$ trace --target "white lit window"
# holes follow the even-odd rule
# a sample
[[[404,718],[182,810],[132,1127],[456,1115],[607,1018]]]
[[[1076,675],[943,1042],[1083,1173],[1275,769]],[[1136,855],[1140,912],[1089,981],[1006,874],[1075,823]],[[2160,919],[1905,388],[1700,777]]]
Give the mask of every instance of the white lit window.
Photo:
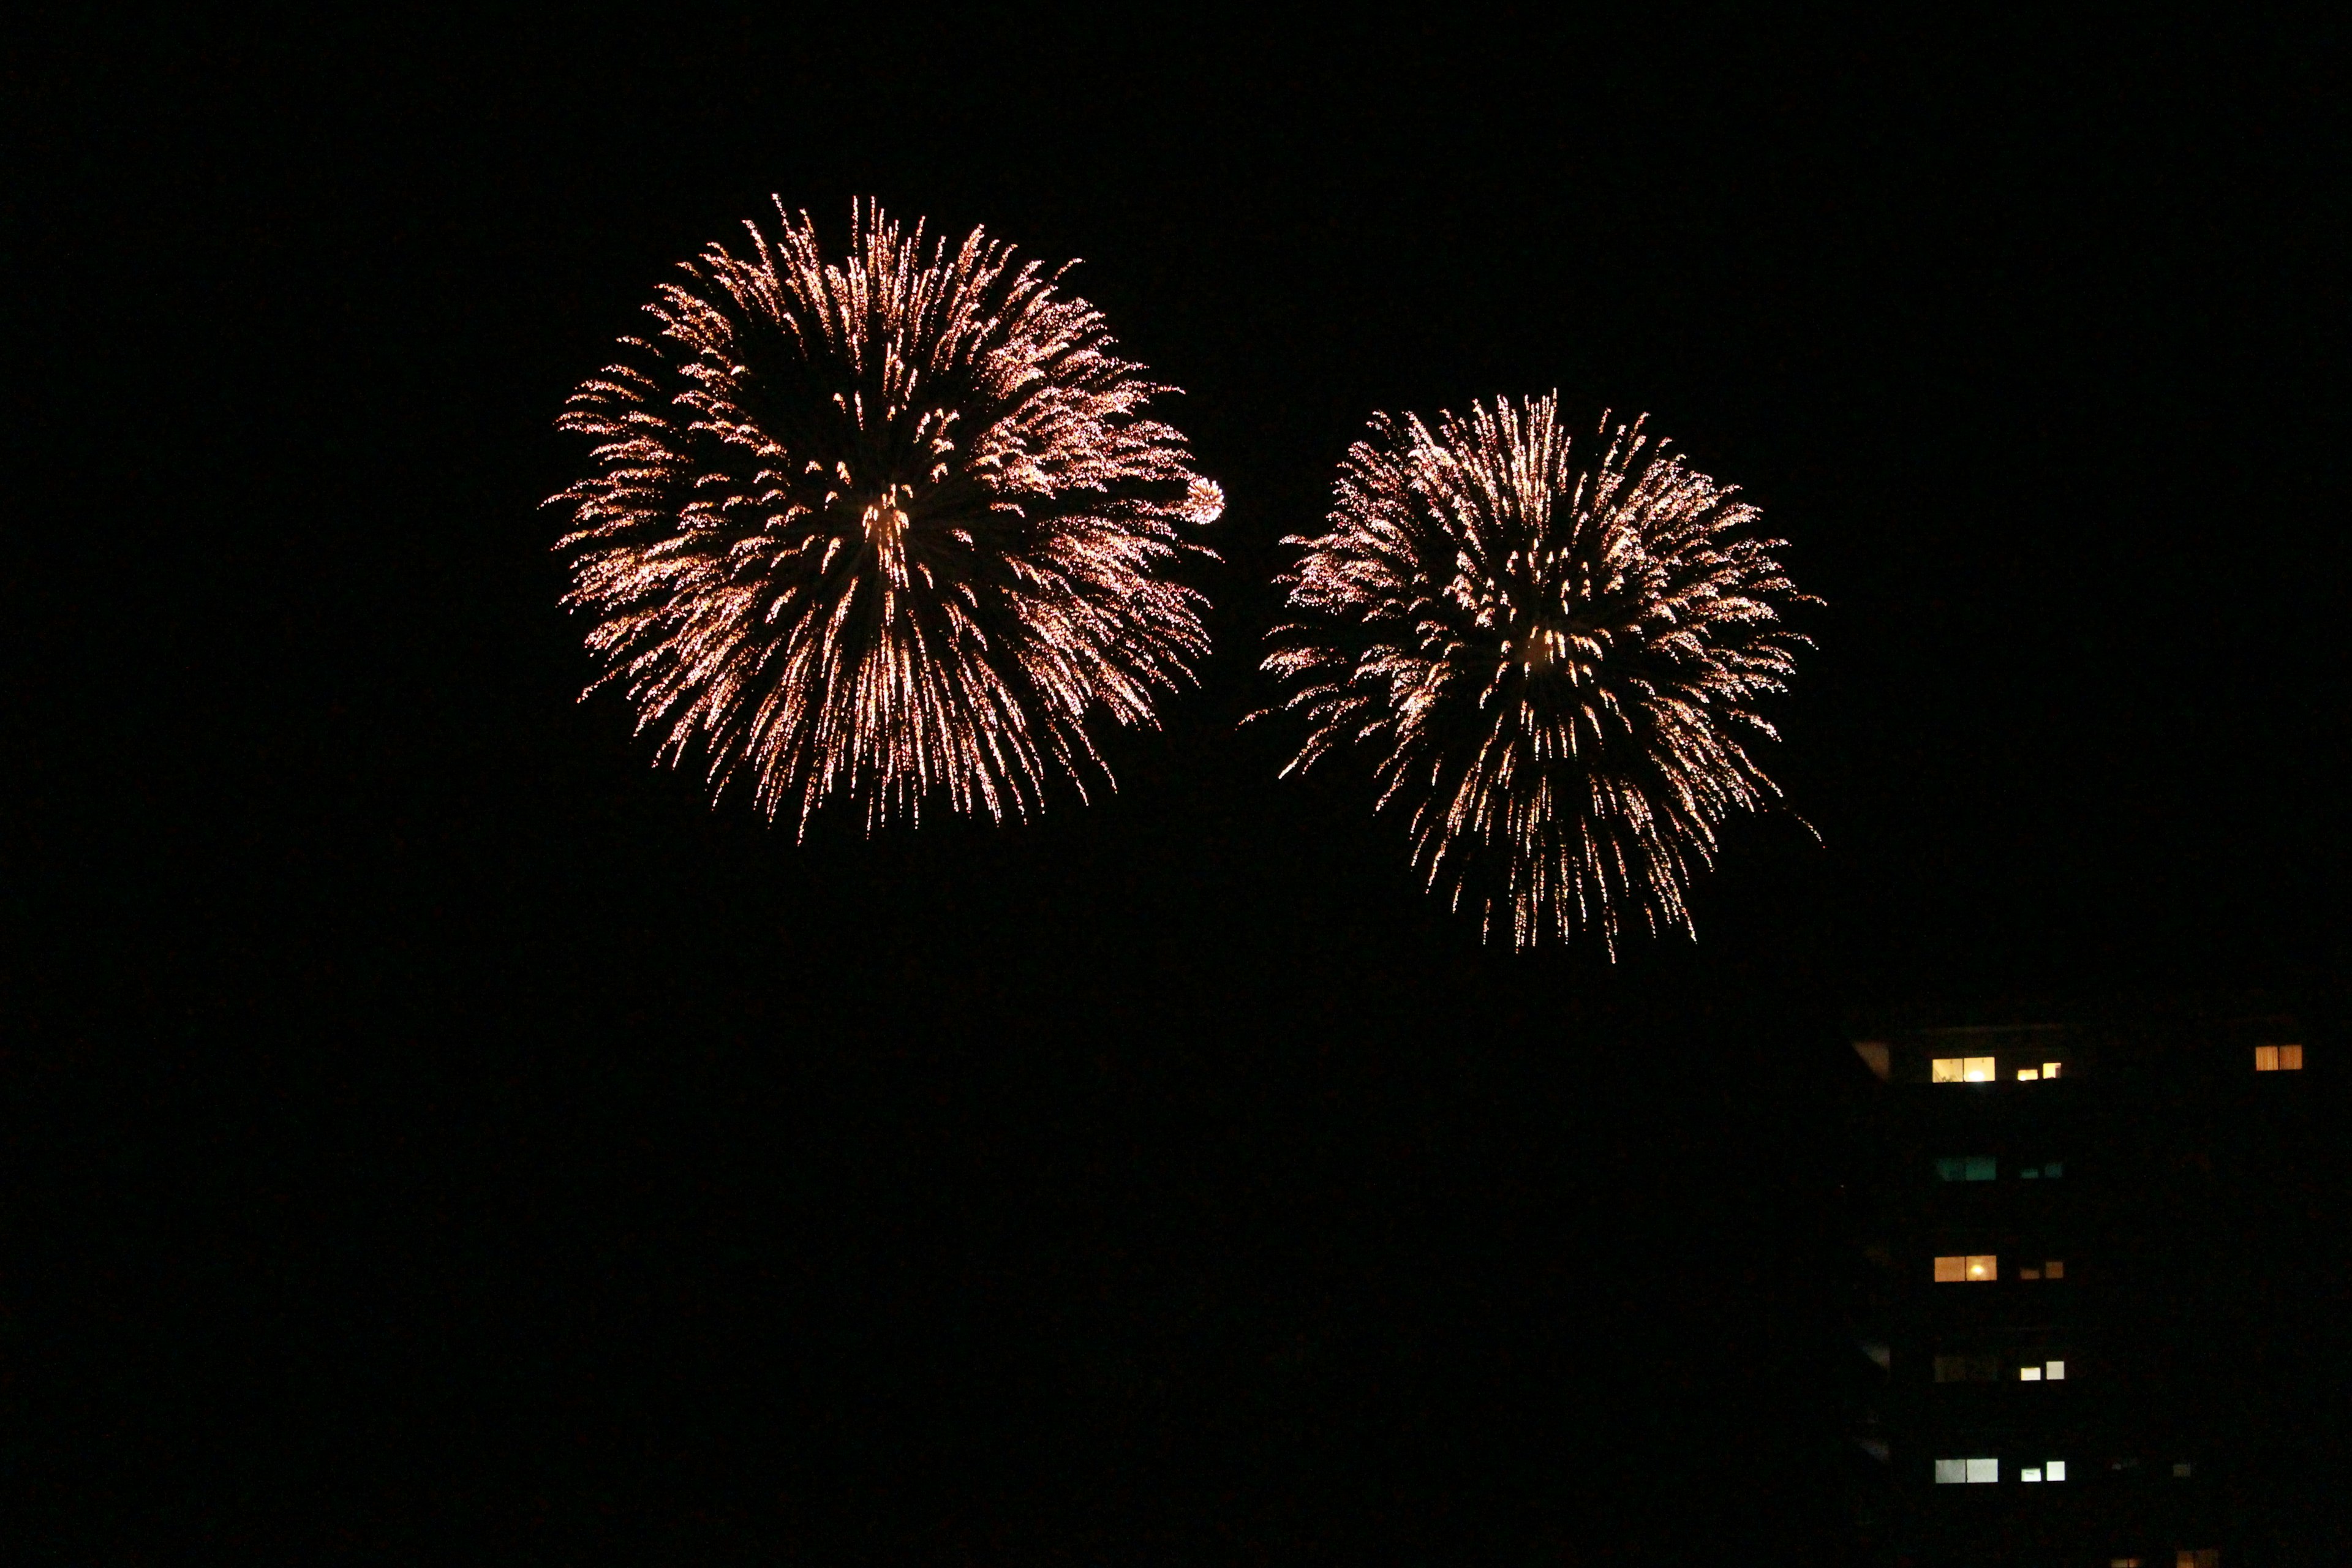
[[[1937,1484],[1995,1484],[1999,1479],[1999,1459],[1992,1458],[1939,1458],[1935,1461],[1935,1477]]]
[[[2043,1467],[2044,1479],[2050,1482],[2063,1482],[2066,1479],[2066,1463],[2062,1460],[2048,1460]]]
[[[2030,1382],[2042,1381],[2043,1374],[2042,1368],[2037,1365],[2026,1365],[2020,1368],[2020,1381]]]
[[[1980,1057],[1932,1058],[1931,1063],[1931,1080],[1935,1082],[1990,1082],[1996,1078],[1995,1058]]]
[[[2050,1360],[2045,1364],[2044,1372],[2047,1381],[2063,1381],[2066,1375],[2064,1360]]]
[[[1936,1282],[1981,1282],[1996,1280],[1998,1277],[1997,1257],[1993,1255],[1937,1256],[1934,1260],[1934,1279]]]
[[[2020,1481],[2027,1483],[2040,1483],[2042,1479],[2042,1471],[2038,1468],[2023,1468],[2020,1473]]]
[[[2303,1047],[2299,1045],[2267,1045],[2255,1047],[2255,1071],[2301,1070],[2303,1067]]]

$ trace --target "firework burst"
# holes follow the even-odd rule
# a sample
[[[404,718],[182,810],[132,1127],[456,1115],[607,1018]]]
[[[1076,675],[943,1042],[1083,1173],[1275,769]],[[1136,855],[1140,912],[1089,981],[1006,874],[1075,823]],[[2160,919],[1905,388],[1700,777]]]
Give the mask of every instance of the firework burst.
[[[1286,541],[1303,553],[1282,579],[1291,616],[1265,667],[1291,688],[1285,708],[1305,718],[1309,733],[1286,774],[1353,744],[1371,752],[1383,805],[1409,805],[1414,860],[1432,886],[1482,905],[1488,934],[1505,918],[1515,946],[1593,930],[1610,950],[1635,913],[1652,932],[1691,926],[1685,893],[1695,867],[1713,864],[1718,824],[1734,809],[1757,810],[1778,795],[1745,742],[1774,737],[1755,705],[1784,690],[1801,639],[1781,625],[1799,595],[1772,553],[1784,543],[1747,534],[1759,513],[1644,433],[1642,422],[1601,429],[1580,452],[1548,397],[1422,420],[1378,415],[1343,462],[1326,532]]]
[[[1123,725],[1152,723],[1154,697],[1185,681],[1206,646],[1198,595],[1169,575],[1192,545],[1181,530],[1218,517],[1223,494],[1194,471],[1183,437],[1142,411],[1164,388],[1120,357],[1098,311],[977,228],[955,248],[856,205],[846,255],[828,262],[811,220],[779,205],[776,233],[751,223],[745,255],[712,245],[647,307],[656,327],[573,395],[558,424],[595,442],[593,473],[551,500],[571,509],[569,608],[593,617],[585,642],[629,701],[669,763],[700,746],[715,794],[740,773],[768,816],[792,811],[803,834],[817,807],[837,794],[862,805],[869,830],[941,794],[952,810],[1024,816],[1042,805],[1046,778],[1104,772],[1086,725],[1098,712]]]

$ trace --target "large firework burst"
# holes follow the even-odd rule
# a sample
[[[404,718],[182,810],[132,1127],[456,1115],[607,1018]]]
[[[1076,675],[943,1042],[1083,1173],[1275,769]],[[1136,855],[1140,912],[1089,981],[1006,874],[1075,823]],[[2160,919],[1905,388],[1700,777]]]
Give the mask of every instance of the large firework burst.
[[[1206,644],[1196,595],[1168,574],[1190,544],[1178,525],[1214,521],[1223,494],[1193,470],[1183,437],[1141,412],[1163,388],[1119,356],[1097,310],[977,228],[955,248],[856,205],[846,256],[829,263],[810,220],[778,205],[777,233],[751,223],[747,255],[711,246],[647,307],[656,328],[572,396],[559,425],[595,440],[594,473],[551,499],[572,509],[567,606],[593,617],[585,641],[628,698],[670,762],[699,744],[715,791],[741,773],[770,817],[790,806],[801,828],[836,793],[862,804],[869,829],[941,793],[956,811],[1024,816],[1042,803],[1045,778],[1102,768],[1086,726],[1097,710],[1121,724],[1150,723],[1155,695],[1186,679]]]
[[[1755,704],[1784,689],[1801,638],[1783,628],[1782,613],[1801,599],[1772,553],[1784,543],[1746,534],[1759,513],[1644,433],[1642,423],[1601,428],[1591,447],[1579,450],[1547,397],[1440,415],[1435,426],[1379,414],[1343,462],[1326,532],[1286,541],[1304,552],[1282,579],[1293,620],[1276,630],[1266,668],[1292,684],[1286,707],[1307,719],[1310,732],[1286,774],[1353,742],[1373,752],[1382,804],[1409,805],[1414,857],[1431,884],[1482,905],[1488,933],[1505,911],[1515,945],[1596,930],[1611,952],[1633,910],[1653,932],[1691,925],[1685,893],[1695,865],[1712,864],[1717,825],[1734,809],[1757,809],[1778,794],[1744,743],[1774,735]]]

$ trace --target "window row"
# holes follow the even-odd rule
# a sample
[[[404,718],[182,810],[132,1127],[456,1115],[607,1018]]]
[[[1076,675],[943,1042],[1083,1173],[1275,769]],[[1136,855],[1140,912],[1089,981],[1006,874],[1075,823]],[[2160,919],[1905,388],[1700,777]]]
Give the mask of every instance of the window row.
[[[2000,1074],[1998,1058],[1991,1056],[1933,1058],[1930,1062],[1930,1079],[1933,1083],[1988,1083],[1999,1080]],[[2299,1044],[2271,1044],[2253,1047],[2256,1072],[2303,1070],[2305,1047]],[[2021,1082],[2061,1078],[2063,1061],[2048,1060],[2015,1066],[2013,1078]]]
[[[2219,1548],[2193,1549],[2180,1548],[2176,1551],[2173,1568],[2220,1568],[2221,1555]],[[2111,1557],[2108,1568],[2143,1568],[2144,1560],[2138,1557]]]
[[[1999,1484],[2000,1463],[1999,1458],[1977,1457],[1958,1458],[1937,1458],[1934,1462],[1936,1484]],[[2066,1479],[2066,1460],[2050,1458],[2036,1466],[2021,1467],[2017,1479],[2022,1483],[2062,1482]]]
[[[1998,1255],[1956,1255],[1935,1257],[1933,1263],[1934,1282],[1994,1282],[2000,1278]],[[2024,1280],[2060,1279],[2065,1278],[2063,1260],[2049,1259],[2037,1264],[2021,1265],[2018,1271],[2018,1278]]]
[[[1998,1158],[1992,1155],[1937,1156],[1936,1164],[1939,1179],[1948,1182],[1990,1182],[1998,1179]],[[2051,1161],[2042,1163],[2020,1167],[2016,1173],[2019,1179],[2055,1178],[2063,1175],[2063,1162]]]
[[[2000,1352],[1941,1354],[1932,1357],[1935,1383],[1991,1382],[2004,1380],[2009,1358]],[[2066,1363],[2062,1358],[2022,1363],[2017,1367],[2017,1378],[2022,1382],[2063,1381],[2066,1376]]]
[[[1996,1081],[1999,1076],[1998,1060],[1992,1056],[1931,1058],[1930,1069],[1931,1081],[1937,1083],[1955,1082],[1979,1083]],[[2059,1061],[2044,1061],[2038,1064],[2021,1065],[2015,1070],[2015,1078],[2021,1082],[2060,1078],[2063,1063]]]

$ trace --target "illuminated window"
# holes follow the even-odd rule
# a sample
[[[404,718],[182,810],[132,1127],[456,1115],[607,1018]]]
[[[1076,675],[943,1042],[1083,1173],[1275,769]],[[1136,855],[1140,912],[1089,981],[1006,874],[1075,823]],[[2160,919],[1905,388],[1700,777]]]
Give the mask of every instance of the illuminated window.
[[[2256,1071],[2301,1070],[2303,1067],[2303,1048],[2301,1045],[2266,1045],[2254,1047]]]
[[[2191,1476],[2192,1467],[2189,1461],[2178,1461],[2171,1466],[2171,1473],[2174,1479],[2188,1479]]]
[[[1936,1282],[1983,1282],[1995,1280],[1998,1277],[1997,1257],[1990,1255],[1964,1255],[1936,1258],[1934,1261],[1934,1279]]]
[[[2059,1460],[2052,1460],[2038,1468],[2021,1468],[2020,1479],[2021,1482],[2037,1483],[2046,1480],[2052,1482],[2063,1482],[2066,1474],[2065,1462]]]
[[[2026,1365],[2020,1368],[2020,1380],[2026,1382],[2042,1381],[2043,1370],[2040,1365]]]
[[[1937,1165],[1939,1177],[1944,1181],[1983,1182],[1995,1180],[1997,1176],[1997,1158],[1990,1155],[1938,1157]]]
[[[2118,1557],[2110,1559],[2108,1568],[2143,1568],[2142,1560],[2136,1557]]]
[[[2063,1162],[2050,1162],[2042,1165],[2021,1167],[2018,1173],[2021,1179],[2056,1178],[2063,1174]]]
[[[1995,1058],[1988,1057],[1933,1058],[1931,1062],[1931,1080],[1935,1082],[1990,1082],[1996,1078]]]
[[[2045,1364],[2044,1371],[2048,1381],[2063,1381],[2066,1375],[2064,1360],[2050,1360]]]
[[[2038,1468],[2023,1468],[2020,1473],[2020,1481],[2027,1483],[2040,1483],[2042,1479],[2042,1471]]]
[[[2220,1552],[2218,1549],[2208,1548],[2196,1550],[2179,1549],[2176,1555],[2176,1568],[2220,1568]]]
[[[1941,1458],[1935,1460],[1935,1479],[1937,1484],[1996,1484],[1999,1479],[1999,1459],[1992,1458]]]
[[[2060,1260],[2047,1260],[2043,1266],[2042,1276],[2045,1279],[2054,1280],[2064,1279],[2064,1263]]]
[[[2042,1068],[2042,1077],[2046,1079],[2054,1079],[2060,1077],[2063,1064],[2058,1062],[2044,1062]]]

